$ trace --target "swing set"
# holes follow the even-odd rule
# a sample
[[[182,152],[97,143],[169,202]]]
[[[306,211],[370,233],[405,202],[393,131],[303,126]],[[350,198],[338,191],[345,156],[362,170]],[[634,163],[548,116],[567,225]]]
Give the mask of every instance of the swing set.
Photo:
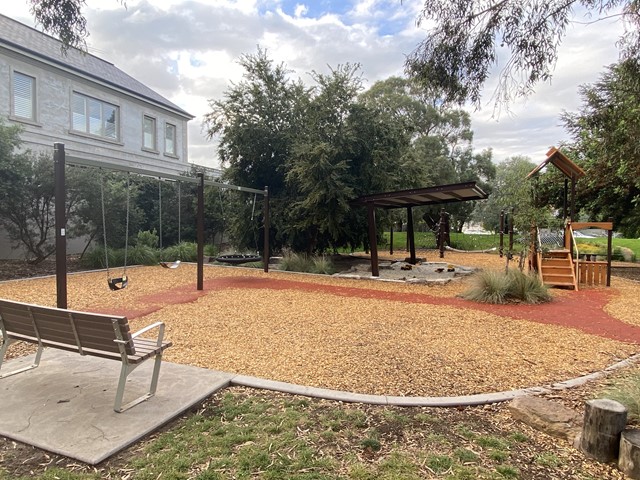
[[[101,173],[100,178],[103,238],[105,249],[105,264],[109,289],[113,291],[122,290],[130,284],[127,274],[127,260],[130,208],[130,174],[135,174],[177,181],[180,189],[180,182],[197,184],[197,211],[196,215],[197,231],[197,277],[196,286],[197,290],[204,290],[204,217],[204,186],[211,186],[221,189],[232,189],[264,196],[263,224],[265,232],[262,256],[244,256],[243,262],[239,257],[231,256],[219,257],[228,263],[242,263],[262,260],[264,271],[268,272],[270,246],[269,245],[269,204],[268,187],[262,190],[227,184],[206,179],[203,173],[197,173],[195,178],[179,175],[183,172],[169,173],[149,170],[129,165],[92,160],[87,158],[70,156],[68,160],[69,165],[95,168],[101,171],[105,169],[127,173],[127,196],[125,238],[125,257],[121,276],[112,278],[108,262],[106,219],[103,178]],[[66,183],[65,172],[67,157],[63,143],[54,143],[55,214],[56,248],[56,285],[57,307],[67,309],[66,220]],[[172,262],[161,262],[163,268],[177,268],[180,264],[180,258]],[[162,214],[160,206],[159,226],[160,230],[160,239],[162,239]],[[180,224],[180,193],[178,204]],[[160,205],[162,193],[160,185],[159,192]]]
[[[163,248],[162,239],[163,238],[162,231],[162,180],[160,177],[158,181],[158,185],[159,219],[159,245],[161,249]],[[181,195],[180,182],[178,182],[178,207],[178,244],[182,243],[181,242]],[[174,269],[179,267],[181,263],[181,259],[178,259],[172,262],[160,261],[159,264],[161,267],[169,269]]]
[[[257,254],[253,255],[249,254],[236,254],[219,255],[210,259],[221,263],[225,263],[235,265],[248,263],[259,262],[262,258]],[[221,191],[219,189],[219,194],[222,217],[222,231],[220,237],[220,248],[221,250],[225,229],[225,223],[224,221],[225,217],[224,206]],[[257,193],[254,193],[251,217],[252,222],[254,219]],[[256,245],[256,251],[258,250],[257,239],[254,231],[254,238]]]
[[[126,215],[125,238],[124,263],[122,275],[119,277],[112,278],[110,274],[107,236],[106,221],[106,213],[104,195],[104,178],[101,170],[100,176],[101,207],[105,261],[105,266],[107,277],[107,281],[109,288],[113,291],[121,290],[127,287],[128,283],[128,278],[126,274],[128,246],[129,230],[130,193],[130,177],[127,173],[126,196]]]

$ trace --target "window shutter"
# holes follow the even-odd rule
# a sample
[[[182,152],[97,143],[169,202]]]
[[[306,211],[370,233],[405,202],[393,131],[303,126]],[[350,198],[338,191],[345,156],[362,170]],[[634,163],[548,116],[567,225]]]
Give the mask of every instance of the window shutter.
[[[18,117],[27,118],[33,120],[35,119],[35,101],[34,97],[35,85],[35,78],[22,74],[18,72],[14,72],[13,80],[14,100],[14,109],[13,114]]]

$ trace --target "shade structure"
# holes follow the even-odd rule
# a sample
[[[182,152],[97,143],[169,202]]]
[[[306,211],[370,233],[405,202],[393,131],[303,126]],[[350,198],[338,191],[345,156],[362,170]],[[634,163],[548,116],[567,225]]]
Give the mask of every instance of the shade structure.
[[[452,184],[380,193],[362,196],[350,202],[354,205],[366,206],[368,211],[368,226],[371,255],[372,276],[379,276],[376,227],[375,222],[375,208],[387,209],[400,208],[407,208],[408,224],[408,232],[410,248],[410,259],[412,263],[416,263],[412,208],[418,206],[425,206],[484,199],[488,198],[488,194],[478,187],[475,182],[467,182],[463,183]]]
[[[403,208],[465,201],[486,199],[489,196],[474,182],[462,183],[412,189],[374,194],[360,197],[353,201],[352,204],[367,206],[372,205],[379,208],[391,209],[392,208]]]

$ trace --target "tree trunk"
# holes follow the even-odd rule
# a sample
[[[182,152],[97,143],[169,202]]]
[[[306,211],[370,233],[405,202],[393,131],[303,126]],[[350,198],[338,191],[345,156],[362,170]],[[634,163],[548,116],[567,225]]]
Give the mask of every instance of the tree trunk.
[[[627,418],[627,409],[617,401],[606,399],[595,399],[586,402],[584,420],[580,448],[585,454],[601,462],[608,462],[618,459],[621,432],[625,429]]]
[[[640,430],[636,429],[630,429],[622,432],[620,444],[620,448],[618,464],[619,469],[628,477],[631,479],[640,479]]]

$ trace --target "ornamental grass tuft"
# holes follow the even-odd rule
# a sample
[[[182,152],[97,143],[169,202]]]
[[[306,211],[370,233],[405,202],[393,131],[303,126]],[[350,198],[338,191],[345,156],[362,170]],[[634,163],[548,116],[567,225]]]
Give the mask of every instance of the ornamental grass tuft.
[[[519,302],[523,303],[534,304],[549,302],[552,298],[547,288],[536,275],[526,274],[518,269],[512,269],[505,273],[494,271],[482,271],[474,277],[472,287],[461,294],[461,298],[482,303],[501,304]]]

